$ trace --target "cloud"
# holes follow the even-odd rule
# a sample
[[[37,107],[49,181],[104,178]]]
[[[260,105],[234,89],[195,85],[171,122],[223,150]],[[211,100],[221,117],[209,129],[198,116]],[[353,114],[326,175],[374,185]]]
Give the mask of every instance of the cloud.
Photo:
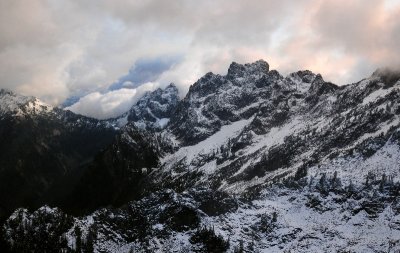
[[[391,7],[387,8],[388,1],[380,0],[367,2],[359,0],[351,1],[339,0],[335,1],[313,1],[309,3],[307,8],[309,14],[300,19],[298,24],[290,29],[298,31],[292,34],[281,44],[281,50],[287,55],[286,59],[280,62],[283,69],[291,65],[310,69],[321,73],[329,80],[339,84],[344,84],[357,81],[369,75],[376,69],[383,66],[389,66],[399,68],[400,64],[399,58],[394,56],[400,52],[400,48],[395,44],[400,35],[400,21],[396,18],[400,13],[400,5],[391,3]],[[296,29],[296,27],[303,27],[303,29]]]
[[[96,92],[91,93],[79,99],[79,101],[65,109],[79,114],[96,118],[101,119],[107,119],[116,117],[121,115],[129,110],[138,99],[143,96],[145,92],[149,91],[154,89],[154,83],[146,83],[136,89],[127,89],[125,88],[104,93]]]
[[[23,94],[36,96],[56,106],[70,97],[80,97],[92,94],[92,100],[108,97],[109,89],[133,88],[142,83],[151,82],[154,87],[162,87],[171,82],[175,82],[183,94],[190,85],[208,71],[225,74],[231,61],[249,62],[262,58],[268,61],[272,67],[285,74],[301,69],[308,69],[322,74],[325,79],[340,84],[354,82],[370,74],[377,68],[387,66],[400,69],[398,40],[400,42],[400,4],[394,0],[361,1],[327,0],[309,0],[289,1],[261,0],[247,1],[243,0],[167,1],[84,0],[80,1],[54,0],[0,1],[0,87],[11,89]]]
[[[171,69],[174,65],[180,61],[180,56],[160,56],[158,57],[149,59],[145,58],[137,60],[134,65],[129,71],[129,73],[119,78],[119,80],[111,85],[109,89],[111,90],[115,90],[123,88],[136,88],[142,84],[156,81],[160,77],[162,73]]]

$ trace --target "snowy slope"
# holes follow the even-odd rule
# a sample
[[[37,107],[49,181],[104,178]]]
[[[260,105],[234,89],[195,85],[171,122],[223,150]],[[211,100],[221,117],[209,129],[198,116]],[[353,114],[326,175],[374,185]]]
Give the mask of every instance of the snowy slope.
[[[377,72],[359,82],[339,87],[324,80],[321,75],[307,71],[299,71],[284,77],[274,70],[269,70],[269,64],[262,60],[249,64],[232,63],[226,76],[208,73],[191,86],[186,96],[180,102],[174,85],[147,94],[119,121],[135,132],[139,127],[159,160],[157,168],[143,168],[139,174],[141,198],[119,208],[102,208],[88,215],[73,219],[61,234],[66,240],[65,248],[77,249],[77,228],[95,252],[139,252],[147,250],[154,252],[214,252],[237,252],[241,247],[247,252],[395,252],[400,249],[400,78],[387,77],[385,72]],[[112,147],[118,152],[110,154],[110,160],[130,165],[132,158],[126,150],[134,150],[141,159],[138,138],[131,134],[125,144],[132,147],[123,149],[116,144]],[[10,224],[23,222],[14,213],[7,226],[9,239],[19,231]],[[32,219],[40,219],[34,214],[25,213]],[[56,221],[58,216],[49,211]]]
[[[256,186],[266,185],[278,178],[292,176],[300,168],[307,167],[312,174],[335,170],[354,181],[362,181],[369,171],[398,178],[397,146],[399,121],[400,81],[388,88],[380,76],[374,75],[357,83],[339,88],[333,84],[324,82],[321,76],[308,71],[299,71],[284,78],[275,72],[258,67],[257,63],[241,66],[235,63],[231,64],[227,77],[208,74],[192,86],[187,96],[178,107],[177,114],[165,131],[174,133],[182,147],[176,152],[161,159],[159,182],[171,174],[179,181],[191,174],[199,179],[194,181],[194,185],[211,184],[222,190],[237,194],[241,194]],[[248,100],[246,89],[257,95],[253,100]],[[218,114],[218,109],[233,112],[222,116]],[[251,108],[257,109],[247,113],[239,117],[238,114]],[[245,96],[247,102],[236,102]],[[179,134],[175,134],[177,125],[181,129]],[[185,111],[181,112],[179,106],[186,107]],[[194,139],[198,141],[193,145],[189,145]],[[260,78],[265,84],[259,86]],[[378,163],[384,168],[378,170]],[[184,163],[185,171],[180,170]],[[236,109],[240,105],[243,109]],[[189,114],[192,109],[195,113]],[[255,75],[254,69],[258,69]]]

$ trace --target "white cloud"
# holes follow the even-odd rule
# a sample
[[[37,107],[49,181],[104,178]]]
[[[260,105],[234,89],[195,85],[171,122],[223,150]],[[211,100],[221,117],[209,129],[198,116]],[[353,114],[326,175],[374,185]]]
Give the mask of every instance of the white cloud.
[[[0,1],[0,88],[7,88],[26,95],[34,95],[54,105],[61,103],[68,97],[92,94],[92,100],[107,102],[106,98],[112,95],[107,92],[110,85],[119,81],[138,60],[155,59],[166,55],[181,56],[180,60],[164,70],[156,73],[155,81],[144,74],[143,80],[149,80],[162,86],[174,81],[183,93],[195,81],[208,71],[224,74],[232,61],[249,62],[262,58],[284,74],[301,69],[308,69],[322,74],[326,80],[341,84],[352,82],[369,75],[375,68],[387,66],[400,67],[398,42],[400,38],[400,5],[392,0],[363,1],[327,0],[307,0],[291,1],[260,0],[248,1],[242,0],[198,1],[188,0],[166,1],[84,0],[78,1],[60,0]],[[122,100],[130,101],[121,91]],[[96,115],[104,118],[95,110],[91,110]],[[87,112],[82,105],[82,114]],[[109,104],[113,109],[116,102]]]
[[[158,84],[152,83],[147,83],[135,89],[121,89],[113,91],[109,91],[104,93],[96,92],[91,93],[83,97],[76,103],[66,109],[79,114],[100,119],[104,119],[113,118],[121,115],[129,110],[132,106],[139,98],[143,96],[146,91],[150,91],[155,89]]]

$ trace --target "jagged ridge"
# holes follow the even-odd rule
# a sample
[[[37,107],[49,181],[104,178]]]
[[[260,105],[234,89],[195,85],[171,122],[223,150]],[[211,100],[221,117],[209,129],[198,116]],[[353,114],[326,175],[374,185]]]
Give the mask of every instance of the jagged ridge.
[[[118,142],[107,152],[111,158],[102,161],[117,161],[119,174],[140,178],[140,200],[132,202],[127,207],[116,209],[104,209],[74,222],[63,234],[68,236],[65,248],[76,249],[73,226],[92,231],[92,226],[101,227],[92,246],[97,251],[106,250],[118,252],[147,249],[161,252],[166,249],[185,250],[201,250],[209,241],[232,252],[242,238],[247,249],[270,251],[294,250],[308,252],[323,249],[366,251],[371,249],[386,250],[389,243],[390,250],[395,249],[398,230],[381,239],[379,229],[386,229],[390,220],[400,220],[398,212],[390,213],[390,208],[397,210],[398,185],[400,163],[399,148],[400,83],[396,74],[379,71],[357,83],[339,87],[323,80],[322,76],[308,71],[299,71],[284,77],[274,70],[270,70],[267,62],[261,60],[251,64],[232,63],[226,76],[208,73],[191,86],[185,98],[178,103],[177,95],[161,104],[155,103],[165,91],[159,90],[148,94],[133,107],[127,128],[120,133],[127,138],[123,145]],[[150,144],[150,149],[158,168],[140,170],[140,166],[154,166],[149,164],[136,165],[132,174],[126,174],[131,162],[130,150],[141,153],[142,141],[138,143],[139,138]],[[366,229],[376,237],[376,246],[371,246],[361,234],[356,239],[342,231],[358,231],[357,226]],[[335,217],[337,230],[329,226],[324,229],[315,216],[322,218]],[[171,118],[165,127],[156,127],[155,123],[163,118]],[[132,231],[124,226],[120,219],[132,224]],[[200,228],[215,223],[215,231]],[[232,238],[232,244],[227,248],[224,239]],[[105,183],[115,185],[115,176]],[[9,221],[21,222],[16,215],[20,210]],[[126,145],[124,154],[119,156],[119,150]],[[322,235],[318,239],[313,231],[319,231]],[[207,197],[212,192],[216,195],[211,199]],[[117,235],[107,238],[110,231]],[[297,213],[299,221],[291,219]],[[9,226],[11,236],[16,231]],[[143,223],[133,217],[142,217]],[[158,110],[167,106],[168,110]],[[312,227],[317,222],[319,227]]]

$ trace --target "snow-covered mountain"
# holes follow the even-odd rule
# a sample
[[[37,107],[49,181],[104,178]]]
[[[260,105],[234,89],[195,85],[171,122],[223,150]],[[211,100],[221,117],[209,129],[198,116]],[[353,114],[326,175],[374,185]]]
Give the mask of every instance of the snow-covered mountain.
[[[0,115],[11,114],[18,116],[22,116],[25,114],[37,114],[49,112],[53,110],[53,108],[34,97],[29,97],[18,95],[10,91],[4,89],[0,89]]]
[[[129,122],[134,124],[138,128],[151,131],[159,131],[165,128],[173,114],[180,99],[179,96],[179,92],[175,84],[172,83],[163,89],[159,88],[152,92],[148,91],[131,107],[129,111],[120,116],[113,119],[109,119],[108,122],[117,128],[120,128],[124,126]]]
[[[212,184],[225,191],[242,193],[246,188],[269,184],[276,179],[293,175],[297,170],[306,168],[314,172],[324,171],[333,173],[332,166],[339,167],[346,163],[352,166],[364,167],[362,175],[366,175],[370,171],[376,171],[376,167],[380,162],[364,164],[367,159],[371,159],[378,153],[382,160],[387,160],[387,156],[395,157],[379,172],[397,176],[399,166],[396,157],[398,149],[395,143],[399,124],[399,114],[400,82],[396,81],[387,82],[385,77],[378,72],[360,82],[340,87],[324,81],[322,77],[309,71],[300,71],[283,77],[276,71],[268,71],[268,64],[260,62],[244,65],[232,64],[226,76],[208,74],[193,85],[179,106],[168,128],[181,144],[182,148],[178,152],[162,157],[160,173],[169,173],[183,164],[187,170],[186,174],[200,173],[202,180]],[[352,173],[352,169],[347,168],[346,178],[360,178],[360,173]],[[353,159],[363,162],[348,162]]]
[[[0,219],[14,209],[22,206],[36,208],[47,203],[52,203],[71,188],[74,182],[83,170],[82,166],[91,161],[97,152],[111,143],[116,133],[113,127],[107,122],[76,115],[71,112],[52,107],[42,102],[38,98],[21,96],[9,91],[1,90],[0,97]]]
[[[127,120],[130,122],[134,122],[137,127],[144,129],[163,129],[168,123],[179,101],[179,96],[177,87],[173,84],[171,84],[164,89],[157,88],[155,91],[146,93],[127,113]]]
[[[378,252],[395,252],[400,249],[400,133],[400,74],[386,70],[378,70],[369,77],[356,83],[340,86],[324,81],[321,75],[305,70],[282,76],[277,70],[270,70],[267,62],[261,60],[250,64],[232,63],[225,76],[208,73],[191,86],[185,97],[180,101],[176,87],[172,85],[147,94],[126,114],[116,121],[126,123],[118,132],[112,143],[96,155],[65,202],[61,203],[61,209],[45,206],[33,212],[18,208],[7,220],[3,230],[6,243],[12,245],[16,251],[28,246],[38,251],[61,248],[66,251],[125,252]],[[25,242],[25,238],[33,238],[31,242],[49,240],[49,248]],[[48,234],[37,233],[39,227],[47,227]],[[65,215],[64,210],[80,216]],[[87,213],[76,213],[84,209]]]

